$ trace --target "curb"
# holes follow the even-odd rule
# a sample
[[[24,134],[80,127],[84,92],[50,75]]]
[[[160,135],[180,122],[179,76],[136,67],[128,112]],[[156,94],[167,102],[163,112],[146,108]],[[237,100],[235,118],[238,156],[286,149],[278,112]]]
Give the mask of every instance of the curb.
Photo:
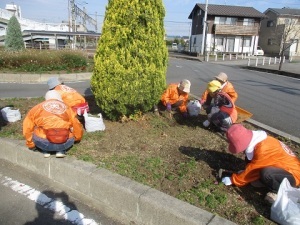
[[[20,73],[18,74],[0,73],[0,80],[2,81],[9,82],[28,83],[46,83],[50,77],[56,76],[57,77],[61,80],[65,82],[72,81],[78,81],[90,79],[92,72],[88,72],[90,73],[84,73],[64,74],[24,74]]]
[[[72,156],[62,159],[51,158],[47,159],[43,158],[41,153],[28,150],[24,145],[24,141],[0,138],[0,158],[11,162],[68,187],[89,199],[92,205],[107,215],[125,224],[130,224],[133,222],[137,224],[154,225],[216,225],[220,224],[227,225],[234,225],[235,223],[201,209],[142,184],[136,182],[102,168],[98,168],[93,164],[77,160]]]

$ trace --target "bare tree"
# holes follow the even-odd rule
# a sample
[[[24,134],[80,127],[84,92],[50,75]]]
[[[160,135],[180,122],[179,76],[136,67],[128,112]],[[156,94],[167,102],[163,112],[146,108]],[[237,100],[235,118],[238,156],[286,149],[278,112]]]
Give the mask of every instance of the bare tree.
[[[275,31],[275,36],[276,40],[275,41],[280,47],[280,52],[279,54],[281,59],[279,65],[279,72],[282,68],[283,60],[284,56],[284,52],[291,47],[294,42],[298,39],[299,41],[300,35],[300,18],[284,18],[284,23],[280,24],[277,25]]]

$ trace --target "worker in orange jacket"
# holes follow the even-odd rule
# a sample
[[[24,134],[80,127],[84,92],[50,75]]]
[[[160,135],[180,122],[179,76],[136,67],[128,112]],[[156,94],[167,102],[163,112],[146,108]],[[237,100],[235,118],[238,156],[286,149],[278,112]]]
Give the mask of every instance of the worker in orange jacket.
[[[240,124],[233,124],[226,133],[229,144],[229,152],[236,154],[241,152],[245,152],[247,163],[245,170],[239,173],[233,173],[231,177],[225,177],[221,180],[225,185],[229,185],[233,184],[239,187],[245,186],[250,183],[259,181],[270,190],[265,199],[270,203],[273,203],[276,199],[276,194],[283,179],[287,178],[291,185],[291,186],[296,187],[300,185],[300,161],[290,148],[278,140],[270,136],[269,137],[265,131],[253,131],[247,129]]]
[[[26,140],[26,144],[29,148],[33,150],[37,147],[44,153],[45,158],[51,157],[49,152],[56,152],[56,157],[60,158],[65,157],[65,151],[70,148],[71,148],[75,141],[80,141],[82,137],[83,133],[83,129],[81,124],[77,118],[75,112],[71,109],[63,102],[61,97],[59,93],[55,90],[51,90],[46,93],[45,97],[45,101],[33,107],[28,113],[25,118],[23,122],[23,134]],[[58,128],[65,133],[61,136],[58,134],[54,137],[47,133],[50,132],[57,132]]]
[[[207,86],[207,91],[209,94],[213,102],[206,110],[208,114],[207,115],[208,119],[207,120],[203,122],[203,126],[206,127],[210,126],[210,124],[214,124],[216,128],[217,128],[221,131],[226,131],[232,124],[236,122],[237,118],[237,111],[234,103],[230,96],[226,93],[222,91],[222,85],[219,81],[216,80],[210,81]]]
[[[50,91],[51,90],[55,90],[59,92],[65,104],[69,106],[71,108],[79,115],[83,115],[85,109],[88,113],[89,112],[89,108],[88,104],[83,96],[74,89],[65,85],[56,77],[51,77],[47,82]]]
[[[217,75],[217,76],[213,77],[221,83],[221,91],[228,94],[234,103],[235,103],[238,97],[238,95],[234,88],[234,87],[231,82],[228,81],[228,77],[226,73],[222,72]],[[203,92],[203,93],[201,97],[200,102],[203,107],[203,109],[206,109],[211,103],[212,99],[207,89]]]
[[[191,84],[189,80],[183,79],[180,83],[176,83],[170,84],[162,95],[161,98],[161,102],[166,108],[166,110],[170,112],[175,110],[179,110],[185,118],[186,117],[188,116],[187,110],[187,106],[190,90],[190,88]]]

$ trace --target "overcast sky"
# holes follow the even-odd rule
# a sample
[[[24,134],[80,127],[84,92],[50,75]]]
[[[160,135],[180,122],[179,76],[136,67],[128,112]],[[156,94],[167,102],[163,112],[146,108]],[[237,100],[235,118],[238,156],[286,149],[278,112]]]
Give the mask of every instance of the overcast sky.
[[[44,22],[55,23],[63,21],[68,21],[68,0],[0,0],[0,8],[4,9],[6,4],[11,4],[13,3],[21,7],[22,17],[26,19],[37,20],[35,21]],[[205,4],[205,0],[198,1],[190,0],[163,0],[166,11],[165,21],[164,22],[167,35],[173,35],[188,36],[190,32],[190,28],[191,20],[188,19],[189,14],[197,3]],[[249,1],[241,0],[208,0],[208,4],[230,5],[243,6],[249,6],[254,8],[263,13],[263,12],[269,8],[280,8],[287,7],[300,9],[300,0],[247,0]],[[94,19],[97,11],[97,19],[99,28],[98,32],[101,32],[102,23],[105,13],[105,8],[109,0],[87,0],[83,1],[79,0],[75,0],[75,4],[82,9],[85,7],[88,14]]]

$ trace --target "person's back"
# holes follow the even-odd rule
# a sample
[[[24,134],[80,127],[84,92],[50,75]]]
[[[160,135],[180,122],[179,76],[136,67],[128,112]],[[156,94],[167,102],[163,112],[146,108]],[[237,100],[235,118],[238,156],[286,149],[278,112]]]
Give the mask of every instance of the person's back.
[[[69,148],[73,145],[74,141],[80,141],[82,137],[83,133],[82,125],[76,117],[75,113],[61,100],[61,96],[56,91],[52,90],[47,92],[45,101],[33,107],[28,113],[25,118],[23,122],[23,134],[26,140],[26,145],[30,148],[38,147],[44,152],[52,151],[63,152]],[[65,141],[61,143],[52,143],[47,134],[50,129],[63,130],[67,136]]]
[[[66,104],[76,112],[78,108],[87,110],[88,113],[89,109],[89,108],[87,103],[84,97],[78,92],[74,89],[68,86],[61,83],[57,77],[51,77],[47,82],[49,90],[55,90],[61,95],[62,99],[64,102]],[[80,114],[83,114],[83,110],[81,110]]]
[[[85,103],[85,100],[83,96],[74,89],[65,85],[62,84],[55,86],[54,90],[58,91],[61,95],[62,96],[62,100],[70,107],[72,108],[73,107],[80,104]]]
[[[223,86],[222,87],[221,91],[227,93],[229,95],[233,102],[237,102],[236,101],[238,97],[238,95],[233,86],[231,82],[227,81],[226,80],[226,84]]]

